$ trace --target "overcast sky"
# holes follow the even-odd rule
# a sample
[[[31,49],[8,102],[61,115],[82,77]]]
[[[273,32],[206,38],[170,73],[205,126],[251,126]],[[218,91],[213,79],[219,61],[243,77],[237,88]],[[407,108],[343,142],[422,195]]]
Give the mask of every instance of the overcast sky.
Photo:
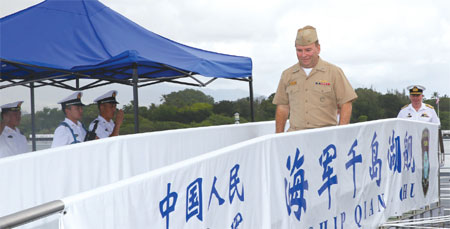
[[[306,25],[316,26],[321,46],[321,58],[341,67],[354,88],[369,87],[383,93],[391,89],[402,90],[412,84],[420,84],[426,87],[425,96],[430,98],[433,92],[450,95],[450,0],[379,0],[373,1],[357,0],[345,1],[255,0],[127,0],[100,0],[104,4],[149,30],[175,41],[206,50],[251,57],[253,61],[254,91],[256,95],[268,96],[275,91],[282,71],[297,62],[294,44],[297,29]],[[225,80],[218,80],[206,88],[205,92],[215,96],[217,100],[248,96],[248,84],[237,81]],[[161,95],[186,88],[198,88],[177,86],[166,84],[140,88],[140,106],[159,102]],[[36,89],[36,104],[39,111],[43,106],[56,107],[56,102],[72,92],[50,87]],[[82,100],[90,104],[94,98],[111,89],[118,88],[121,105],[132,99],[132,88],[118,85],[87,90]],[[25,99],[24,109],[29,110],[29,90],[23,87],[0,90],[0,104]],[[0,17],[5,16],[40,2],[35,0],[0,0]]]

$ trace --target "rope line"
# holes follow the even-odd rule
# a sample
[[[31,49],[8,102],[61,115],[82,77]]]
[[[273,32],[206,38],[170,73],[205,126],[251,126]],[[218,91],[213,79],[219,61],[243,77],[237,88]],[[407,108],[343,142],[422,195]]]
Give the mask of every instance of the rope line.
[[[393,226],[397,227],[410,228],[422,228],[426,229],[431,228],[444,228],[440,226],[432,226],[432,224],[435,224],[446,223],[450,222],[450,215],[447,216],[440,216],[424,218],[412,219],[399,220],[395,221],[389,221],[379,226],[382,227],[388,227]]]

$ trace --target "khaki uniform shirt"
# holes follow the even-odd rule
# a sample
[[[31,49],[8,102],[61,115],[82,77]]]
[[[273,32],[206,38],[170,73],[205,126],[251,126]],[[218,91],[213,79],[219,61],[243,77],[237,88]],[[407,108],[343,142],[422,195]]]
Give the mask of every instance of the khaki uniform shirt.
[[[412,106],[412,104],[403,107],[400,111],[397,117],[398,118],[400,118],[412,120],[416,120],[433,123],[440,124],[440,122],[439,118],[438,118],[433,106],[423,103],[417,112]]]
[[[337,125],[336,114],[337,116],[337,105],[341,105],[357,98],[357,95],[340,68],[325,61],[319,58],[317,65],[312,70],[308,77],[298,63],[285,70],[282,74],[273,103],[277,105],[289,105],[290,110],[289,119],[290,126],[289,131]]]

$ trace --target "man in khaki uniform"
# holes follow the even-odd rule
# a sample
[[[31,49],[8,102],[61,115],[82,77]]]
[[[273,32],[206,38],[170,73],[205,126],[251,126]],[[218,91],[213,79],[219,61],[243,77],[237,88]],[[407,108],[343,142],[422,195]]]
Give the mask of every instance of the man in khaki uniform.
[[[316,29],[311,26],[306,26],[298,30],[295,44],[298,61],[300,62],[283,71],[273,103],[277,105],[276,112],[276,133],[284,132],[286,122],[289,116],[290,122],[290,126],[288,131],[292,131],[329,126],[338,125],[336,117],[338,107],[340,107],[340,116],[339,125],[344,125],[349,123],[352,110],[352,102],[358,97],[340,68],[323,60],[319,57],[320,47],[317,36]]]

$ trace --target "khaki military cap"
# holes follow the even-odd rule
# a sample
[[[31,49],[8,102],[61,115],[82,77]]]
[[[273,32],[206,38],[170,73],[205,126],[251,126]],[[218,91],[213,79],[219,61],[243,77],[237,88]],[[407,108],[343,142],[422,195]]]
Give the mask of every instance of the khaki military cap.
[[[295,44],[298,45],[304,46],[309,45],[319,40],[315,28],[311,26],[306,26],[298,30],[296,39]]]

